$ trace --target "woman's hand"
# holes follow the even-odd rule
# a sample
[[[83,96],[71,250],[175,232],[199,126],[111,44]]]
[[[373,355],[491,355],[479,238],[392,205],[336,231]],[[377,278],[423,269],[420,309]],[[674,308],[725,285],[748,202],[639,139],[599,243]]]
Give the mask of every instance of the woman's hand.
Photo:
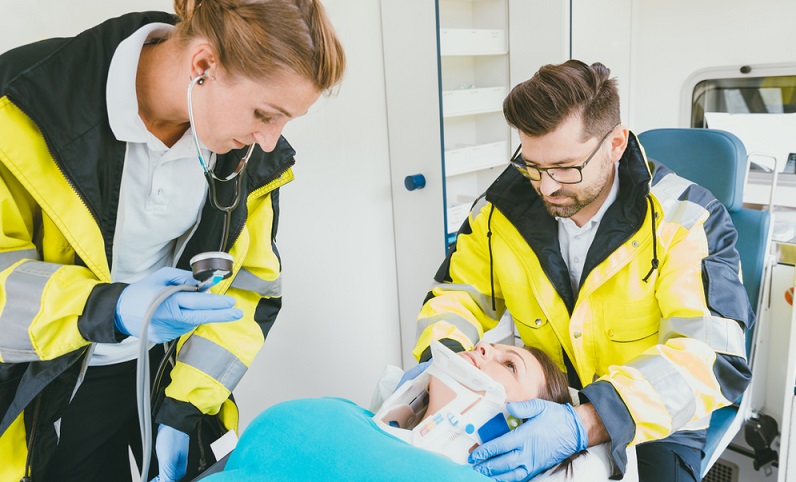
[[[156,441],[156,453],[158,461],[159,471],[158,476],[150,482],[175,482],[180,480],[186,473],[190,439],[189,435],[183,432],[164,424],[160,424],[158,430]]]

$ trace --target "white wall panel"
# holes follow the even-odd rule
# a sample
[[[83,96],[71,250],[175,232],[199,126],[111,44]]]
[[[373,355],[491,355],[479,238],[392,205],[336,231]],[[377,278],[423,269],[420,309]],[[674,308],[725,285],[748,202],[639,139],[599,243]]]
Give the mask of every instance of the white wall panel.
[[[678,126],[681,117],[679,112],[682,87],[688,77],[698,70],[714,67],[793,62],[796,43],[796,31],[793,27],[793,20],[796,16],[796,2],[789,0],[732,1],[720,0],[671,0],[664,2],[643,0],[633,2],[633,13],[631,98],[632,126],[637,133],[653,128]]]

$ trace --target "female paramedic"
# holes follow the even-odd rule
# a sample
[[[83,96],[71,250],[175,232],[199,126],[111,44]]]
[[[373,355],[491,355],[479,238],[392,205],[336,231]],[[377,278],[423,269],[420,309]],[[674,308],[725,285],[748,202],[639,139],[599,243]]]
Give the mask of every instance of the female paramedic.
[[[198,254],[216,250],[230,261],[229,274],[208,292],[181,292],[171,296],[155,311],[146,334],[153,343],[179,338],[174,362],[162,362],[164,350],[158,344],[149,352],[153,367],[165,368],[155,402],[157,471],[160,481],[176,480],[201,470],[214,434],[236,427],[237,413],[230,395],[259,350],[281,306],[280,262],[275,245],[279,188],[293,178],[294,149],[279,135],[287,122],[300,115],[341,80],[345,65],[343,49],[319,0],[175,0],[175,15],[160,12],[134,13],[111,19],[72,38],[50,39],[15,49],[0,56],[0,452],[0,480],[131,480],[128,445],[141,462],[134,390],[138,341],[148,306],[167,285],[195,284],[188,262]]]

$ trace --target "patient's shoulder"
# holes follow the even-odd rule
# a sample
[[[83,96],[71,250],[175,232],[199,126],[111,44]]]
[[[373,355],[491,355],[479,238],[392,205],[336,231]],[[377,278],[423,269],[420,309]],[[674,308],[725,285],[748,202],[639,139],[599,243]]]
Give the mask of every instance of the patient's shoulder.
[[[299,399],[282,402],[272,406],[260,413],[245,430],[242,437],[242,441],[249,437],[260,437],[264,435],[273,439],[285,438],[288,443],[296,437],[312,437],[318,439],[326,439],[340,430],[359,431],[372,430],[372,413],[349,400],[329,397]]]
[[[348,399],[329,397],[322,398],[308,398],[291,400],[279,403],[270,407],[261,413],[257,418],[272,416],[276,414],[289,414],[298,415],[320,411],[329,411],[337,413],[368,414],[369,412]]]

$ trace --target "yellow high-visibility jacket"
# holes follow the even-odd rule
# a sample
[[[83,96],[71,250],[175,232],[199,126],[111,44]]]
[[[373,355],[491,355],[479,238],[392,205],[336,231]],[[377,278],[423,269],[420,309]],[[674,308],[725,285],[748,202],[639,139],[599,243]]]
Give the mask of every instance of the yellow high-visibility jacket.
[[[52,39],[16,49],[0,56],[0,450],[0,480],[19,480],[24,473],[43,473],[56,436],[51,426],[68,402],[84,362],[88,346],[93,342],[114,343],[126,338],[114,329],[115,307],[125,283],[110,283],[111,257],[126,144],[115,139],[108,124],[105,95],[108,67],[117,44],[142,26],[154,22],[174,23],[174,16],[164,13],[149,12],[112,19],[71,39]],[[258,352],[281,306],[281,267],[275,244],[278,215],[278,188],[292,179],[293,149],[282,138],[271,154],[257,148],[250,159],[239,205],[233,213],[227,250],[234,258],[234,274],[211,290],[235,297],[244,319],[229,323],[203,325],[179,340],[175,366],[156,420],[191,434],[203,416],[219,415],[226,429],[237,429],[237,411],[229,396]],[[208,202],[177,266],[189,270],[188,260],[198,252],[218,250],[224,216]],[[217,156],[216,171],[222,177],[237,167],[242,151]],[[218,186],[221,203],[229,197],[231,186]]]
[[[739,276],[740,264],[735,245],[737,235],[726,209],[706,190],[678,176],[664,166],[647,158],[633,134],[619,165],[620,193],[605,215],[588,252],[578,292],[573,292],[566,265],[560,254],[557,221],[549,215],[529,182],[509,166],[475,205],[435,278],[438,284],[429,292],[418,319],[418,341],[413,353],[420,361],[429,358],[428,344],[436,338],[455,349],[470,349],[508,310],[524,343],[546,351],[568,375],[571,385],[586,387],[580,393],[593,404],[610,434],[616,463],[624,473],[626,446],[706,428],[711,412],[736,400],[752,377],[746,361],[745,330],[755,320]]]

